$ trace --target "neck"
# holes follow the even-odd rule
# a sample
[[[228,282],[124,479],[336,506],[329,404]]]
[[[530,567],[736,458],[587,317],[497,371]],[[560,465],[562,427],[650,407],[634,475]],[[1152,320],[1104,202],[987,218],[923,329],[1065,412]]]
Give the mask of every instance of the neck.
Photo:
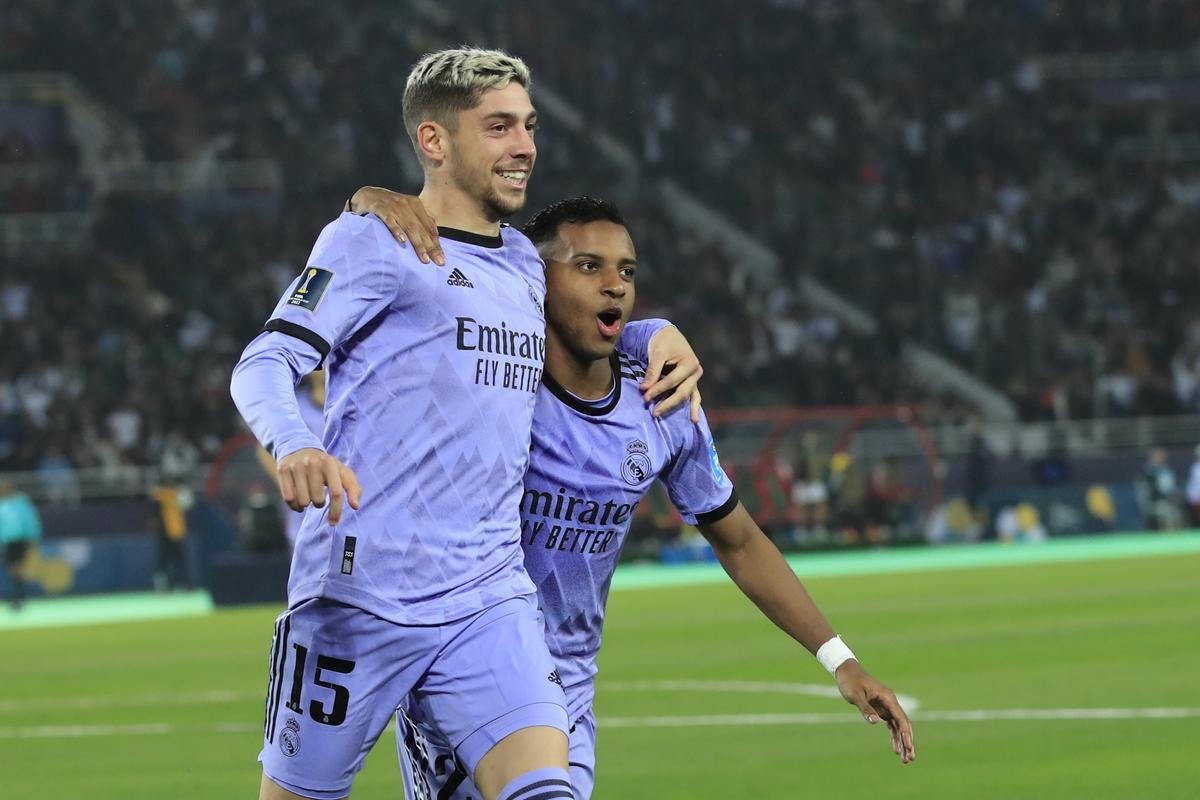
[[[552,378],[567,391],[584,400],[600,400],[607,396],[612,389],[615,378],[609,358],[590,359],[573,353],[561,344],[548,325],[545,368]]]
[[[448,176],[427,174],[425,185],[419,197],[429,213],[439,225],[478,234],[492,236],[498,235],[500,228],[499,219],[492,219],[486,214],[482,203],[464,192],[451,181]]]

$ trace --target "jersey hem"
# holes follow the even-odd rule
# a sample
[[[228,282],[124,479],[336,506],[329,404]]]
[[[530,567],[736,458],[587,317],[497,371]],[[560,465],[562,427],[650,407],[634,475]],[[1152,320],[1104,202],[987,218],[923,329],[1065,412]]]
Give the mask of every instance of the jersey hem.
[[[528,589],[523,591],[515,591],[505,596],[484,600],[479,591],[464,595],[462,600],[456,599],[452,613],[422,615],[397,613],[395,607],[380,602],[379,598],[368,593],[355,591],[324,580],[302,584],[289,591],[289,608],[293,608],[306,600],[319,598],[347,604],[397,625],[414,626],[445,625],[470,617],[510,599],[521,598],[536,594],[536,587],[527,579]],[[420,606],[420,601],[407,605]]]
[[[728,499],[718,508],[708,512],[696,515],[696,525],[710,525],[719,522],[733,512],[738,504],[739,500],[736,489],[731,489],[731,493]]]

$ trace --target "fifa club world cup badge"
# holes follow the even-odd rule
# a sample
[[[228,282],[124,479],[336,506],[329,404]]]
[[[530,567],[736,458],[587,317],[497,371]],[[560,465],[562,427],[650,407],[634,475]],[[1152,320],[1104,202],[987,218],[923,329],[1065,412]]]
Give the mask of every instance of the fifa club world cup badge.
[[[296,756],[300,748],[299,725],[297,721],[292,717],[288,717],[285,723],[285,729],[281,732],[280,741],[280,748],[282,753],[289,758]]]
[[[636,486],[646,481],[651,473],[651,466],[648,454],[648,445],[640,440],[635,440],[627,445],[627,452],[621,468],[622,476],[627,483]]]

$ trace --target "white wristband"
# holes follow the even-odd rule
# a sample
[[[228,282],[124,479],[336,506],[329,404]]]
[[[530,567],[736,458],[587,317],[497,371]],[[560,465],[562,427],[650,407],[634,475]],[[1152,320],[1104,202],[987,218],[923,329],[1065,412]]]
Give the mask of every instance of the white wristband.
[[[836,676],[837,669],[846,661],[856,658],[854,654],[838,635],[825,642],[818,650],[816,656],[819,662],[831,675]]]

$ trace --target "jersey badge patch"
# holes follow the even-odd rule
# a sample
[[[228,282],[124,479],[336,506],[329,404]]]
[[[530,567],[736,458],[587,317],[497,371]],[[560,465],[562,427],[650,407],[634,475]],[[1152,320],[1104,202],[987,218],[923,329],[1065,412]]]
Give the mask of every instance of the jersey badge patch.
[[[713,476],[717,486],[722,486],[726,482],[727,477],[720,463],[715,441],[710,438],[708,443],[710,464]]]
[[[334,272],[324,269],[310,266],[305,269],[300,282],[287,301],[288,305],[299,307],[314,313],[325,295],[334,276]]]
[[[621,469],[622,476],[627,483],[636,486],[646,481],[651,475],[651,465],[648,455],[648,444],[636,439],[627,445],[627,451]]]
[[[281,752],[286,756],[290,758],[296,756],[300,749],[299,724],[294,718],[289,717],[286,721],[284,730],[281,732],[280,745]]]
[[[544,311],[542,302],[540,301],[537,293],[531,285],[527,281],[526,283],[528,294],[534,306],[538,310],[538,315],[544,319]]]

